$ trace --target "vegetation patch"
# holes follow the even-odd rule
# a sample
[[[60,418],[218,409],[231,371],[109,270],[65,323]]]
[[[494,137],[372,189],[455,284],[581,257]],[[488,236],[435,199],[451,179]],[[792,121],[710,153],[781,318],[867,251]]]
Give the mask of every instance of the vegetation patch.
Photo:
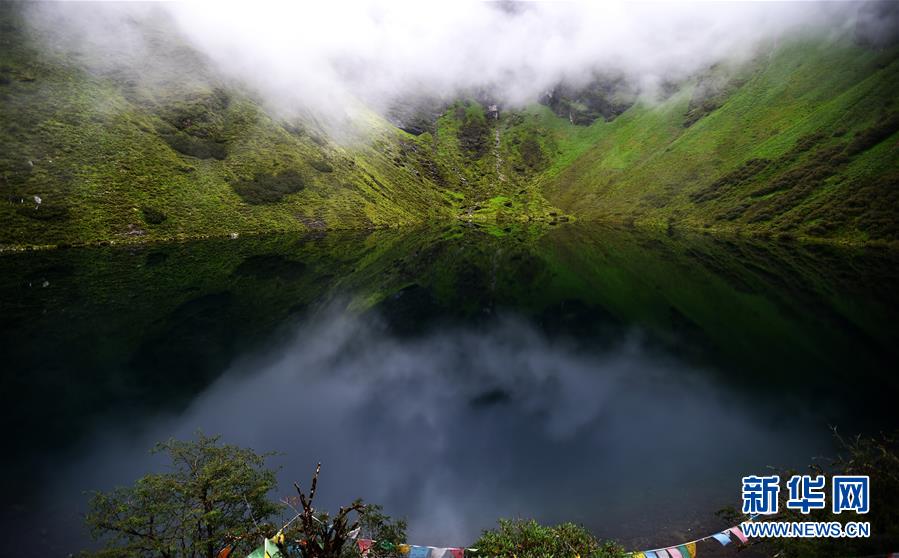
[[[141,208],[144,219],[146,223],[155,225],[163,222],[167,219],[167,215],[163,212],[157,209],[145,206]]]
[[[520,154],[523,162],[530,170],[539,170],[545,167],[548,163],[548,159],[537,140],[533,137],[529,136],[522,141],[518,148]]]
[[[771,165],[772,161],[768,159],[760,158],[754,158],[747,161],[737,169],[712,182],[710,185],[690,195],[693,202],[700,203],[719,198],[727,192],[751,181],[760,173],[766,169]]]
[[[806,229],[807,234],[820,237],[832,237],[852,225],[872,239],[899,239],[899,174],[895,172],[869,180],[858,179],[850,181],[824,204],[810,213],[807,218],[812,222]]]
[[[186,100],[172,101],[158,109],[158,115],[163,122],[158,128],[161,137],[172,148],[182,154],[203,159],[213,158],[223,160],[228,155],[223,135],[224,123],[224,112],[230,104],[230,96],[223,89],[215,89],[211,94],[198,95]]]
[[[627,555],[622,547],[612,542],[601,542],[581,526],[571,523],[565,523],[554,526],[544,526],[533,520],[512,520],[500,519],[498,528],[485,531],[474,544],[480,555],[503,557],[530,558],[539,558],[569,556],[578,556],[594,558],[622,558]]]
[[[267,204],[279,202],[287,195],[301,191],[305,186],[305,178],[295,170],[288,170],[277,174],[267,174],[257,173],[252,179],[240,181],[234,184],[234,191],[246,202],[250,204]]]
[[[464,111],[464,118],[458,129],[458,138],[460,147],[471,156],[475,158],[479,158],[485,154],[489,146],[489,133],[490,129],[481,106],[471,102]]]
[[[846,148],[846,153],[851,156],[862,152],[878,144],[892,135],[899,130],[899,114],[894,113],[889,116],[877,124],[868,128],[864,131],[858,132]]]
[[[333,172],[334,168],[331,164],[324,160],[313,160],[310,164],[314,169],[320,172],[325,173],[329,173]]]
[[[162,131],[159,136],[173,149],[181,154],[202,159],[211,159],[224,160],[227,156],[227,146],[222,142],[204,138],[197,138],[180,131]]]
[[[38,206],[26,199],[25,203],[18,204],[15,211],[20,215],[39,221],[66,221],[71,217],[69,207],[60,204],[52,203],[43,203]]]

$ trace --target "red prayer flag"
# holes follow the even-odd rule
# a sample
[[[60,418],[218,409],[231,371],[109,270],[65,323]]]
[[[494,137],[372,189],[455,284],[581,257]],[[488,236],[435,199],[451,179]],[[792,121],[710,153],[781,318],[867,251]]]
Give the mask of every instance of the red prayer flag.
[[[731,532],[744,544],[748,542],[748,539],[738,526],[735,526],[728,530]]]

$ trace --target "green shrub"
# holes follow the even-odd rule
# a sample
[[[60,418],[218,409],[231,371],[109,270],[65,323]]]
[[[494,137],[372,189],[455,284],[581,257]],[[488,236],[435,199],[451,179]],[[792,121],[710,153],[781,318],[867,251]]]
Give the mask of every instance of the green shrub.
[[[693,202],[700,203],[719,198],[729,191],[741,185],[748,183],[760,173],[769,167],[772,162],[771,160],[762,158],[754,158],[743,163],[740,167],[716,180],[708,186],[690,195]]]
[[[489,126],[482,111],[469,110],[465,112],[465,117],[458,130],[458,138],[460,146],[471,155],[478,158],[485,154],[489,145]]]
[[[293,170],[287,170],[276,175],[264,174],[256,174],[252,179],[239,181],[233,185],[235,192],[246,202],[252,204],[260,204],[275,203],[282,200],[287,195],[301,191],[305,186],[305,178],[299,173]]]
[[[70,219],[70,212],[68,207],[61,205],[42,203],[39,208],[35,208],[35,204],[28,200],[23,204],[19,204],[15,210],[21,215],[35,220],[44,221],[64,221]]]
[[[524,163],[530,168],[534,170],[538,170],[544,167],[547,163],[547,158],[536,139],[532,137],[527,137],[518,147],[519,152]]]
[[[570,523],[565,523],[554,526],[544,526],[533,520],[510,520],[500,519],[498,528],[485,531],[473,546],[479,548],[479,555],[496,557],[535,558],[560,557],[604,558],[621,557],[625,556],[624,550],[616,544],[608,541],[600,542],[583,527]]]
[[[320,172],[325,173],[330,173],[334,170],[331,164],[324,160],[313,160],[310,164],[314,169]]]
[[[789,151],[783,155],[782,159],[787,160],[793,160],[801,154],[808,151],[826,138],[825,134],[821,132],[817,132],[800,137]]]
[[[899,114],[893,114],[861,132],[857,133],[846,149],[847,155],[854,155],[862,152],[876,145],[894,134],[899,128]]]
[[[227,92],[221,89],[216,89],[213,93],[194,96],[188,99],[170,102],[161,108],[158,113],[162,119],[177,129],[199,137],[209,137],[212,131],[219,128],[223,112],[230,103],[230,97]]]
[[[215,140],[195,137],[180,131],[161,134],[162,139],[173,149],[183,154],[201,159],[209,159],[214,158],[220,160],[224,160],[227,156],[227,149],[224,143]]]
[[[163,212],[159,210],[149,207],[145,206],[141,208],[145,222],[149,224],[160,224],[167,219],[167,215]]]
[[[173,149],[182,154],[203,159],[213,158],[223,160],[227,155],[223,131],[224,112],[230,103],[230,99],[227,93],[220,89],[208,94],[198,95],[186,100],[173,101],[158,109],[158,115],[162,121],[157,127],[163,140]]]

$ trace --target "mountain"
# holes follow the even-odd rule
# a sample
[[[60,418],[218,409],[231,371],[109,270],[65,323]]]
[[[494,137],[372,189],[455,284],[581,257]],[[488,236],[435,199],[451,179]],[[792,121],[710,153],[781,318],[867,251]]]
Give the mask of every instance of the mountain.
[[[710,230],[735,230],[859,241],[899,239],[899,111],[896,101],[899,90],[899,60],[896,47],[885,49],[860,46],[847,37],[825,39],[808,37],[762,51],[752,61],[733,71],[715,67],[659,104],[637,104],[612,122],[598,121],[576,136],[567,136],[563,150],[573,153],[541,182],[548,199],[582,218],[607,219],[662,226],[670,224]]]
[[[857,243],[899,241],[897,132],[899,128],[897,47],[887,38],[868,42],[855,33],[803,37],[760,47],[752,58],[739,64],[719,64],[678,83],[666,83],[659,92],[640,93],[620,75],[596,75],[586,87],[561,84],[530,108],[512,108],[477,92],[446,101],[400,103],[383,116],[356,102],[341,116],[272,108],[260,93],[218,72],[215,65],[178,34],[163,10],[127,29],[153,46],[154,56],[99,61],[81,46],[62,43],[28,24],[20,4],[0,4],[0,248],[142,241],[266,232],[396,227],[459,219],[502,232],[513,221],[559,224],[577,219],[610,221],[645,226],[815,238]],[[336,132],[332,122],[350,123]]]

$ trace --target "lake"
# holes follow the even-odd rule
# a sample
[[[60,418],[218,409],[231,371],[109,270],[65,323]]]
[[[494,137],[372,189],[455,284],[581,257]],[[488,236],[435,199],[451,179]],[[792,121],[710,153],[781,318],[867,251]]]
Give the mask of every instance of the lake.
[[[27,544],[44,556],[65,556],[91,544],[81,522],[88,491],[127,484],[162,464],[147,452],[157,441],[201,431],[261,451],[278,451],[280,495],[291,495],[293,480],[306,485],[317,461],[323,462],[319,504],[333,509],[360,496],[409,521],[409,542],[426,545],[467,545],[501,516],[584,523],[596,536],[618,538],[632,548],[674,543],[723,526],[713,512],[739,503],[741,475],[768,473],[768,466],[801,468],[817,456],[834,454],[831,426],[848,435],[898,427],[899,254],[888,250],[756,241],[578,225],[546,230],[535,227],[470,227],[459,224],[433,229],[260,237],[145,246],[86,248],[0,255],[0,345],[6,450],[2,474],[4,555]]]

